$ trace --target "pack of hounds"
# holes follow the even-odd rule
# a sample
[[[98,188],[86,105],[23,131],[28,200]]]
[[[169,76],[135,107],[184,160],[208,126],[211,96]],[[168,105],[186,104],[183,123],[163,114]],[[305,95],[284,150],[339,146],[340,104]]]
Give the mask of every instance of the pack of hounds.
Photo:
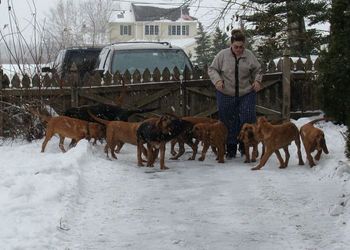
[[[171,159],[177,159],[185,153],[185,144],[192,148],[192,154],[189,160],[195,160],[199,143],[203,146],[198,161],[204,161],[209,147],[215,152],[217,163],[225,163],[226,144],[228,133],[227,129],[221,121],[211,118],[190,116],[180,117],[170,114],[164,114],[160,116],[148,118],[140,122],[128,122],[130,115],[152,112],[158,108],[140,109],[126,109],[116,105],[96,104],[67,109],[63,116],[52,116],[46,115],[34,108],[28,108],[31,113],[40,117],[46,124],[46,135],[42,145],[41,153],[45,151],[45,147],[54,134],[59,134],[59,148],[65,153],[64,142],[65,138],[71,138],[70,148],[74,146],[82,139],[94,140],[93,145],[98,140],[106,139],[105,151],[108,158],[110,153],[113,158],[117,159],[116,155],[122,148],[123,144],[127,143],[137,146],[137,165],[142,167],[146,163],[147,167],[153,167],[156,160],[159,156],[160,170],[168,169],[165,164],[165,157],[166,143],[171,142]],[[279,168],[287,168],[290,156],[288,148],[293,141],[296,145],[299,165],[304,165],[301,150],[301,142],[302,140],[310,167],[315,166],[315,160],[319,162],[322,152],[328,154],[325,137],[322,130],[313,124],[328,118],[319,118],[305,124],[299,130],[294,123],[289,121],[279,122],[269,122],[266,117],[259,117],[255,124],[243,124],[238,139],[244,146],[245,163],[256,162],[259,155],[258,144],[262,143],[262,151],[259,163],[251,170],[259,170],[264,166],[272,154],[275,153],[280,164]],[[280,148],[285,152],[285,159],[281,157]],[[178,153],[174,148],[178,143]],[[311,155],[316,151],[315,156]]]

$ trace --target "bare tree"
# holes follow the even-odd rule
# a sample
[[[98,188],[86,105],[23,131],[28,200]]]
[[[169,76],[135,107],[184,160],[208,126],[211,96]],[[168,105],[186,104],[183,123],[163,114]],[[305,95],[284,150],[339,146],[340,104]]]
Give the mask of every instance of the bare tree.
[[[47,25],[46,39],[50,39],[56,41],[57,45],[57,49],[78,45],[93,45],[106,43],[108,40],[108,23],[113,10],[112,9],[112,0],[86,0],[79,3],[72,0],[60,0],[55,7],[50,10],[50,13],[47,18],[49,21]]]
[[[28,12],[30,10],[31,17],[24,26],[19,23],[12,0],[6,1],[8,13],[8,23],[4,24],[0,32],[0,41],[2,50],[2,60],[6,60],[6,63],[16,64],[21,74],[29,74],[34,73],[27,70],[26,64],[33,64],[37,65],[35,73],[39,71],[39,64],[41,63],[43,56],[43,43],[42,34],[43,25],[40,25],[37,20],[36,6],[34,1],[27,1]]]
[[[84,14],[83,16],[84,20],[84,28],[86,33],[89,37],[89,40],[93,45],[98,44],[103,44],[108,42],[108,25],[110,18],[112,14],[112,0],[88,0],[80,4],[82,10]]]

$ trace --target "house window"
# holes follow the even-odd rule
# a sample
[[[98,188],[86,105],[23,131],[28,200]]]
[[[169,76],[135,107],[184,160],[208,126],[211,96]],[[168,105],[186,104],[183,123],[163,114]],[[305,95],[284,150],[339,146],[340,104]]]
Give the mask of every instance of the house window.
[[[131,33],[131,25],[120,25],[120,35],[129,35],[130,37]]]
[[[159,26],[157,25],[145,25],[145,35],[159,35]]]
[[[178,35],[176,36],[184,35],[188,36],[189,34],[189,25],[169,25],[168,28],[168,35]]]
[[[185,25],[183,26],[182,27],[182,35],[184,35],[188,36],[189,34],[189,25]]]
[[[177,28],[176,36],[177,35],[181,35],[181,26],[179,25],[175,27]]]
[[[176,26],[172,26],[171,33],[171,35],[176,35]]]

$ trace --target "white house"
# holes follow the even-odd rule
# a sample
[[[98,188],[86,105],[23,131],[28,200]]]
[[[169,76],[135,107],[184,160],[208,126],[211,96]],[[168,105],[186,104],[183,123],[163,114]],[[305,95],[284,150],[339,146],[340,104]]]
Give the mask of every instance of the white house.
[[[122,2],[114,12],[110,21],[110,42],[131,41],[166,41],[172,44],[183,48],[188,55],[195,55],[194,49],[196,45],[195,38],[194,38],[197,34],[197,26],[198,22],[196,18],[190,16],[188,6],[185,6],[173,8],[162,8],[150,5],[130,3],[126,3]]]

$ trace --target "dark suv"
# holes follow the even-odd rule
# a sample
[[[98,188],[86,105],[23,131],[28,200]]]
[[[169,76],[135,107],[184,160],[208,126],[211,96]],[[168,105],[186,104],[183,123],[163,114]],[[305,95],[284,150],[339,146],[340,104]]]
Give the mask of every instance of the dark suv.
[[[97,59],[102,48],[100,47],[82,47],[76,48],[69,48],[60,50],[53,64],[52,68],[48,67],[43,67],[41,72],[53,72],[54,70],[58,73],[59,77],[64,78],[69,71],[74,61],[77,66],[80,78],[81,79],[83,78],[86,72],[92,72],[95,67]]]
[[[117,71],[124,73],[127,69],[132,74],[137,69],[142,73],[147,68],[152,73],[156,67],[162,72],[165,67],[166,67],[172,72],[175,66],[181,71],[183,71],[186,65],[190,70],[193,67],[187,55],[180,47],[176,47],[167,42],[122,42],[106,46],[103,48],[98,59],[96,71],[97,70],[101,73],[109,72],[109,73],[113,74]]]

